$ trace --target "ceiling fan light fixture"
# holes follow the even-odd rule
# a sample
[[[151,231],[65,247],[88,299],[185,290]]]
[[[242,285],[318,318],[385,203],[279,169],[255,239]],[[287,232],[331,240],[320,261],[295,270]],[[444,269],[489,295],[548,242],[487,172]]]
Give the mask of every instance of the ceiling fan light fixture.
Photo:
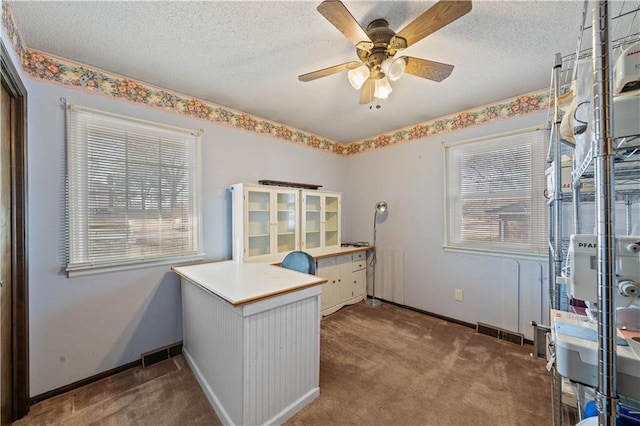
[[[371,73],[370,69],[366,64],[362,64],[362,65],[354,69],[348,71],[348,79],[350,83],[354,89],[359,90],[367,79],[368,79]]]
[[[392,88],[386,75],[384,77],[376,79],[375,83],[375,87],[374,96],[379,99],[386,99],[393,89]]]
[[[381,67],[382,70],[386,75],[390,81],[397,81],[404,74],[406,67],[406,63],[403,57],[397,58],[389,58],[383,61]]]
[[[297,76],[300,81],[306,82],[347,70],[349,82],[356,90],[360,90],[359,104],[363,105],[371,103],[375,98],[386,99],[392,90],[390,82],[398,80],[405,73],[438,82],[442,81],[450,75],[454,67],[453,65],[407,56],[394,57],[399,51],[407,48],[440,29],[450,24],[472,10],[472,0],[439,0],[424,12],[397,32],[391,29],[386,19],[380,18],[372,20],[365,30],[353,16],[341,0],[323,0],[317,8],[318,12],[356,46],[356,53],[359,61],[352,61]]]

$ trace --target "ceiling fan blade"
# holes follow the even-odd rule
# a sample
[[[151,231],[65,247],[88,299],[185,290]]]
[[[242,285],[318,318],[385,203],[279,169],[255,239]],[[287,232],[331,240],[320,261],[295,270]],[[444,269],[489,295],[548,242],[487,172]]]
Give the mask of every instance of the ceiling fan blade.
[[[370,39],[364,30],[355,19],[341,1],[337,0],[325,0],[316,8],[319,12],[344,35],[355,45],[364,41],[370,42]],[[371,43],[366,43],[357,47],[366,49]]]
[[[373,101],[374,97],[375,89],[375,78],[368,78],[364,83],[361,89],[361,95],[359,101],[360,104],[367,104]]]
[[[417,18],[397,33],[396,36],[406,40],[407,47],[421,40],[427,36],[449,24],[472,10],[472,2],[467,0],[457,1],[441,0]]]
[[[354,68],[360,65],[360,62],[354,61],[349,62],[322,69],[301,75],[297,78],[301,81],[306,82],[310,81],[340,72],[350,69]]]
[[[416,76],[432,80],[438,82],[442,81],[448,77],[454,69],[453,65],[412,57],[404,56],[406,64],[405,72]]]

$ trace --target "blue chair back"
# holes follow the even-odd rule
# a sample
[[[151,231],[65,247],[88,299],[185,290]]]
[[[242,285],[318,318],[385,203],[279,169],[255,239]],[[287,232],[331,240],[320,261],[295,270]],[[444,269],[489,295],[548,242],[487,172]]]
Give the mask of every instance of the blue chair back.
[[[315,275],[316,271],[316,264],[315,260],[312,256],[305,252],[301,251],[295,251],[288,254],[283,260],[281,264],[281,267],[313,275]]]

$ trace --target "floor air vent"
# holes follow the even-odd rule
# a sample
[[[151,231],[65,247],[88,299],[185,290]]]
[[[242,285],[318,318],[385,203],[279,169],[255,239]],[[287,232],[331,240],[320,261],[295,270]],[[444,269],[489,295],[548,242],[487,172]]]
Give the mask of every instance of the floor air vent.
[[[145,353],[141,355],[142,361],[142,366],[146,367],[167,359],[173,357],[182,353],[182,341],[174,344],[159,348]]]
[[[524,342],[524,335],[520,333],[514,332],[496,327],[495,326],[478,322],[476,328],[476,332],[494,337],[503,340],[518,344],[523,346]]]

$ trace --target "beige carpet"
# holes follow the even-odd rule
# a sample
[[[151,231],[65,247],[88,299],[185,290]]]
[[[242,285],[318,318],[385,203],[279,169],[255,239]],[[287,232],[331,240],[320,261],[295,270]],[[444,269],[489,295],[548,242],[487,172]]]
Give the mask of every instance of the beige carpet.
[[[36,425],[69,426],[100,425],[119,426],[128,425],[220,425],[219,421],[182,355],[180,355],[147,368],[137,367],[33,405],[28,416],[12,424],[16,426]]]
[[[322,320],[321,345],[320,396],[291,419],[288,425],[551,425],[550,379],[542,361],[530,357],[531,346],[523,347],[479,334],[472,329],[388,304],[375,309],[361,303],[344,309]],[[220,423],[182,357],[178,356],[145,369],[135,368],[32,406],[29,416],[13,424],[17,426],[36,425],[216,425]]]
[[[531,346],[523,347],[476,333],[473,329],[388,304],[376,309],[358,303],[322,321],[320,397],[306,407],[289,422],[293,425],[318,424],[387,425],[551,425],[550,378],[542,361],[530,357]]]

